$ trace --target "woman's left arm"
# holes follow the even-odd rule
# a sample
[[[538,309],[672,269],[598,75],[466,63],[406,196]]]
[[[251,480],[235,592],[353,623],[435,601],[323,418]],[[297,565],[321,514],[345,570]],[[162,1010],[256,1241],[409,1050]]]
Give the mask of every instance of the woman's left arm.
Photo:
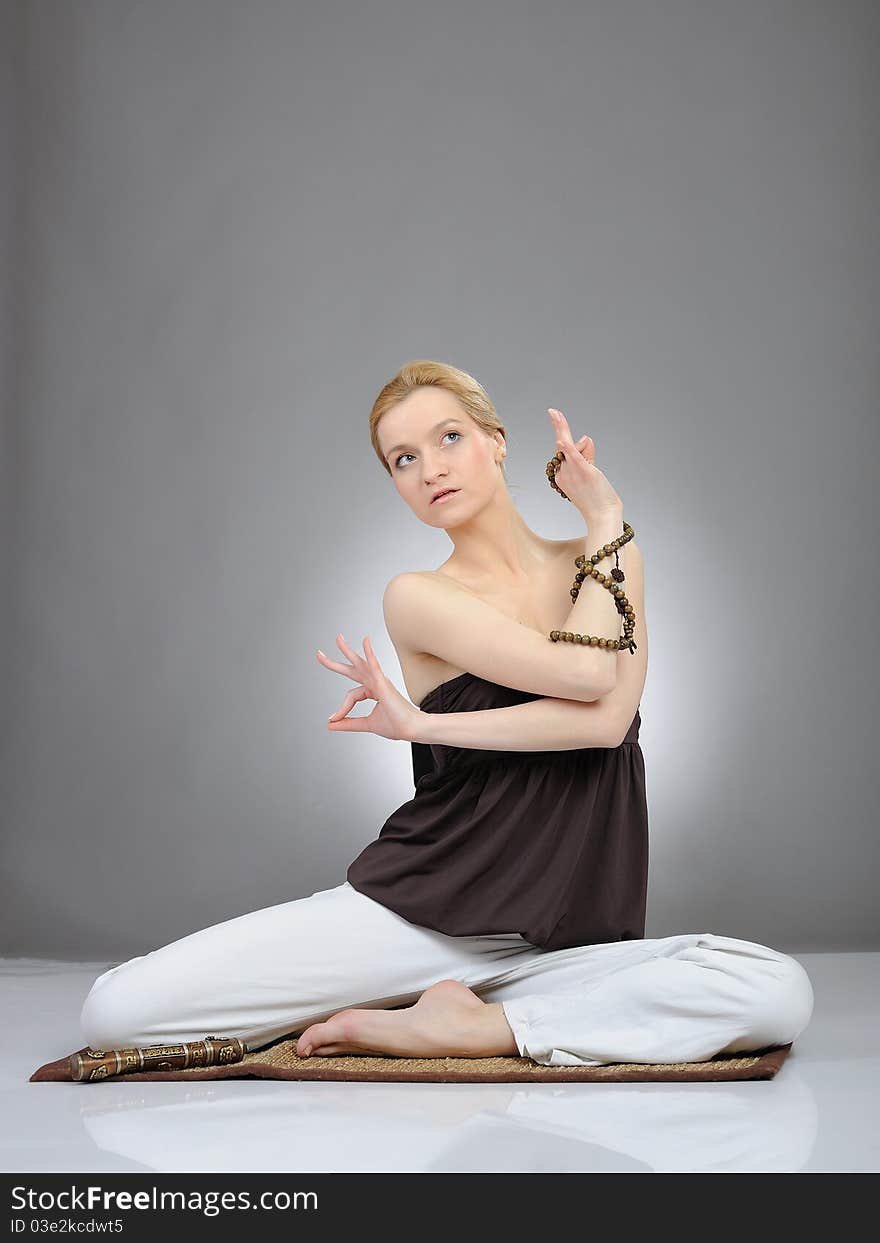
[[[416,722],[414,741],[485,750],[523,751],[560,750],[594,747],[615,748],[622,743],[638,708],[646,679],[648,650],[647,631],[644,615],[644,568],[640,551],[631,540],[627,547],[626,595],[635,612],[635,654],[627,650],[618,652],[616,682],[612,691],[597,700],[586,702],[549,697],[545,697],[522,704],[471,712],[447,713],[421,712]]]
[[[580,707],[585,710],[602,705],[608,714],[607,725],[610,730],[611,746],[619,746],[626,735],[639,707],[646,680],[648,660],[648,635],[645,616],[644,564],[641,552],[633,540],[627,546],[625,593],[635,612],[635,624],[633,636],[636,646],[635,653],[625,650],[617,653],[616,683],[612,691],[595,703],[581,703]]]
[[[434,713],[422,711],[409,702],[385,675],[366,635],[363,656],[350,646],[339,633],[336,644],[351,663],[344,665],[318,650],[318,658],[325,667],[360,684],[346,693],[342,706],[330,716],[327,728],[332,732],[369,732],[394,740],[451,745],[465,748],[508,751],[548,751],[596,747],[615,748],[620,745],[634,719],[646,677],[648,649],[644,607],[644,575],[641,553],[630,540],[626,562],[626,595],[634,610],[636,651],[623,650],[617,653],[616,683],[611,692],[593,701],[544,697],[521,704],[472,712]],[[348,716],[357,702],[373,699],[376,705],[367,717]]]

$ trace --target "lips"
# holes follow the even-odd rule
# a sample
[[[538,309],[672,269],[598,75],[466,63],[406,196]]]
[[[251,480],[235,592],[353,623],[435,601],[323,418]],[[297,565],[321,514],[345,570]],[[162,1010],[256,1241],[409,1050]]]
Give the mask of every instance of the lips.
[[[432,498],[432,504],[443,496],[451,492],[457,492],[459,489],[445,489]]]

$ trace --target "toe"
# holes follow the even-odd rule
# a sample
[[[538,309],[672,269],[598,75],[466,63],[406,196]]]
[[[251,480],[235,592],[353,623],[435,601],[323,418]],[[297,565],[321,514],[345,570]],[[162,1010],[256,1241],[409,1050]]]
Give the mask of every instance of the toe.
[[[309,1050],[314,1051],[316,1045],[320,1044],[320,1029],[321,1025],[317,1024],[309,1027],[301,1034],[296,1043],[296,1049],[297,1055],[301,1057],[308,1056]]]
[[[324,1022],[315,1023],[305,1029],[297,1041],[296,1049],[298,1056],[309,1056],[307,1049],[311,1048],[312,1054],[316,1054],[320,1051],[326,1052],[333,1048],[339,1047],[340,1042],[351,1039],[349,1012],[340,1012]]]

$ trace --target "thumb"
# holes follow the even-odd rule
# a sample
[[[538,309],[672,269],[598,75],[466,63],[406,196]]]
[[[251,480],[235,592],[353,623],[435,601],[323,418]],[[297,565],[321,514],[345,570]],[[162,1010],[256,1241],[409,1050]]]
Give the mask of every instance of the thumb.
[[[584,459],[595,466],[594,457],[594,445],[589,435],[583,435],[577,443],[578,450],[583,453]]]

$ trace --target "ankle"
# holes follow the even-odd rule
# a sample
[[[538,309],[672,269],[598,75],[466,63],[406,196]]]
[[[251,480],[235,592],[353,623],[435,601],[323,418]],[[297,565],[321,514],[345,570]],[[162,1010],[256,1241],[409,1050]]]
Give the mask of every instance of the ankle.
[[[483,1013],[477,1017],[477,1039],[484,1056],[518,1056],[519,1052],[513,1033],[507,1021],[502,1005],[498,1003],[485,1003]]]

